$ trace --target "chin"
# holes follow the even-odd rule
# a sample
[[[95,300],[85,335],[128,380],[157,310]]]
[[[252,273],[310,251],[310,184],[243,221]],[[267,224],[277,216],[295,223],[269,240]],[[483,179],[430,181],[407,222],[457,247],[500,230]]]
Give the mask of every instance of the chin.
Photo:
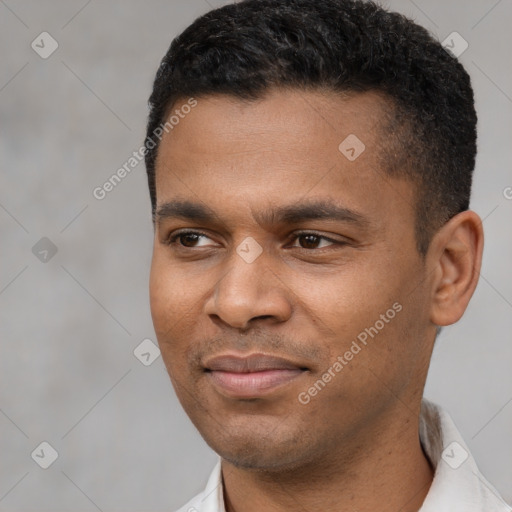
[[[281,455],[271,451],[268,447],[264,449],[268,452],[262,453],[261,443],[256,452],[252,452],[244,451],[236,454],[232,450],[227,453],[218,453],[222,458],[234,466],[240,469],[265,472],[272,472],[281,473],[284,471],[292,470],[300,465],[297,461],[297,453],[293,454],[289,454],[290,460],[284,459]]]
[[[296,438],[288,438],[281,439],[267,431],[261,434],[253,430],[244,437],[239,431],[231,437],[228,430],[223,438],[209,439],[204,435],[204,439],[211,448],[225,460],[234,466],[241,469],[260,471],[281,472],[293,469],[303,465],[303,459],[307,458],[305,451],[307,447],[298,446]]]

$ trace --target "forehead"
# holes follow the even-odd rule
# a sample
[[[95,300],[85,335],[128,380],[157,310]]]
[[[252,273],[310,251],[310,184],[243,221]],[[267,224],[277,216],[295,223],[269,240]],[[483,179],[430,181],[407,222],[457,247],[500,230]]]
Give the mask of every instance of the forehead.
[[[209,153],[219,152],[225,155],[238,151],[262,150],[273,151],[283,146],[298,153],[302,153],[301,148],[307,151],[311,147],[333,149],[351,133],[371,147],[381,143],[378,128],[388,104],[382,95],[375,92],[355,93],[336,93],[332,91],[285,89],[271,89],[262,97],[255,100],[242,100],[229,95],[212,95],[196,98],[197,105],[191,109],[187,107],[188,97],[176,101],[170,110],[168,118],[172,116],[172,129],[165,133],[162,145],[173,144],[178,151],[202,151],[206,148]]]
[[[180,120],[161,140],[156,167],[157,206],[179,197],[207,204],[214,209],[242,209],[245,204],[251,212],[257,212],[259,205],[278,205],[304,201],[313,196],[340,200],[343,207],[379,218],[379,203],[388,206],[393,202],[407,200],[403,207],[410,208],[412,201],[408,185],[388,176],[381,169],[380,156],[385,137],[381,128],[385,107],[383,98],[376,93],[340,94],[329,92],[276,89],[256,101],[243,101],[223,94],[196,98],[197,105],[186,114],[181,113]],[[186,98],[174,104],[171,114],[187,102]]]

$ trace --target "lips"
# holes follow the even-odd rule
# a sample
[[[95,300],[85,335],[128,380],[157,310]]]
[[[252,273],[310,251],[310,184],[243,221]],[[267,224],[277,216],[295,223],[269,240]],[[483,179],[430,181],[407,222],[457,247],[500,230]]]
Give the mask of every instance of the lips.
[[[208,360],[205,364],[206,370],[217,371],[221,371],[237,373],[242,373],[259,372],[269,370],[293,370],[300,369],[301,366],[283,358],[261,354],[252,354],[244,357],[230,355],[218,356]]]
[[[246,356],[237,356],[229,354],[215,357],[205,361],[205,371],[212,384],[217,388],[220,393],[231,398],[255,398],[266,395],[287,384],[303,374],[307,369],[297,363],[280,357],[261,354],[253,354]]]

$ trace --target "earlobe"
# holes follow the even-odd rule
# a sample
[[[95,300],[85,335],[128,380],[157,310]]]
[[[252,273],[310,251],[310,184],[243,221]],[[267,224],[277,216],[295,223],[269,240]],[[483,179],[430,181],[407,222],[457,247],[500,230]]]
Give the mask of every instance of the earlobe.
[[[474,212],[469,210],[458,214],[451,219],[438,231],[433,240],[429,251],[433,268],[431,312],[431,322],[438,326],[445,326],[457,322],[462,316],[477,285],[480,273],[483,248],[483,231],[481,218]]]

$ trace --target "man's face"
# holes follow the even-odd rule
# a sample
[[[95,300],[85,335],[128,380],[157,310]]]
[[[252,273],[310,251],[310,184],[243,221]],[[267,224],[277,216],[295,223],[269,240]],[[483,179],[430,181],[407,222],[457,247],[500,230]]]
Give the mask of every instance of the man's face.
[[[231,97],[217,95],[197,99],[197,105],[162,139],[156,166],[157,214],[150,287],[152,316],[162,355],[181,404],[209,445],[226,460],[241,467],[276,469],[314,463],[341,450],[349,451],[390,422],[416,416],[415,405],[421,395],[436,327],[429,320],[428,270],[416,249],[414,230],[414,197],[412,183],[387,176],[378,166],[379,145],[387,142],[378,128],[383,100],[371,92],[343,98],[332,93],[273,90],[263,99],[245,103]],[[275,356],[287,362],[273,361],[260,356]]]

